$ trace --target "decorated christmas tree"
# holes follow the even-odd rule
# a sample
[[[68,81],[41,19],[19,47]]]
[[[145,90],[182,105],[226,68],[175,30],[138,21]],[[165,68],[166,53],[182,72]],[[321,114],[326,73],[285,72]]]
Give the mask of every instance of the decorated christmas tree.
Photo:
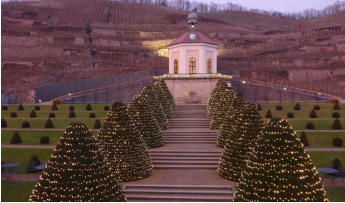
[[[72,123],[67,128],[56,147],[44,171],[30,196],[29,201],[36,201],[40,202],[51,201],[57,202],[61,201],[65,202],[88,201],[94,201],[98,202],[109,201],[126,201],[121,189],[114,176],[109,171],[109,169],[103,160],[103,157],[99,150],[96,139],[92,136],[87,127],[81,123]]]
[[[139,134],[144,140],[148,148],[155,148],[160,147],[164,145],[164,141],[159,124],[158,123],[149,103],[143,96],[134,96],[128,108],[130,117],[137,128],[139,132]]]
[[[113,105],[107,116],[102,128],[96,136],[100,143],[100,148],[105,158],[105,160],[109,166],[112,173],[120,181],[132,181],[144,178],[150,176],[152,173],[152,165],[146,145],[144,141],[140,136],[136,126],[130,119],[126,106],[117,101]]]
[[[168,121],[166,117],[165,113],[157,95],[153,93],[152,87],[146,86],[148,87],[144,87],[142,92],[141,95],[142,96],[145,98],[150,105],[152,110],[159,125],[161,129],[162,130],[166,130],[168,127]]]
[[[223,91],[222,95],[218,101],[214,106],[214,112],[212,113],[211,126],[210,124],[211,129],[219,129],[226,115],[228,110],[231,106],[233,102],[235,95],[231,88],[229,87]]]
[[[154,94],[158,97],[164,110],[164,112],[166,116],[168,119],[173,117],[174,108],[169,101],[168,96],[167,97],[166,93],[161,86],[159,81],[158,81],[152,86]]]
[[[234,97],[229,107],[225,112],[220,128],[218,132],[217,145],[220,147],[225,147],[226,142],[236,129],[237,122],[240,114],[242,111],[243,106],[244,108],[245,102],[243,98],[240,94],[234,94]]]
[[[227,87],[227,83],[223,80],[218,80],[215,87],[212,92],[207,106],[207,115],[208,119],[212,119],[214,111],[216,104],[218,104],[224,92],[224,91]]]
[[[239,114],[236,121],[236,126],[233,132],[233,134],[228,137],[217,172],[223,177],[238,183],[241,173],[245,166],[249,156],[252,151],[259,136],[262,132],[263,128],[263,120],[258,112],[255,104],[249,104],[244,106],[243,110]]]
[[[172,107],[173,111],[177,110],[176,109],[176,106],[174,98],[167,86],[164,80],[160,80],[158,81],[161,87],[165,93],[169,102]]]
[[[285,119],[274,118],[269,121],[263,132],[262,136],[260,136],[243,172],[242,172],[235,196],[235,201],[263,201],[267,202],[274,201],[291,201],[295,202],[306,201],[327,201],[326,194],[317,171],[310,157],[304,149],[303,145],[297,137],[293,130]]]

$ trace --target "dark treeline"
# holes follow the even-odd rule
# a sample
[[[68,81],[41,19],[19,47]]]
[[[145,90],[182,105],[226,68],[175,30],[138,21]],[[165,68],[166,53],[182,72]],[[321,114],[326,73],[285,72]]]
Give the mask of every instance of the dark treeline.
[[[229,11],[248,11],[277,17],[281,18],[296,19],[310,19],[325,16],[331,15],[345,10],[345,1],[338,1],[331,5],[321,10],[309,9],[300,12],[290,13],[285,13],[274,11],[269,11],[258,9],[249,9],[243,6],[229,2],[224,4],[208,3],[199,2],[194,0],[193,1],[187,0],[114,0],[116,1],[136,3],[145,4],[151,4],[158,5],[163,7],[167,7],[185,11],[189,11],[195,8],[200,12],[206,12]]]

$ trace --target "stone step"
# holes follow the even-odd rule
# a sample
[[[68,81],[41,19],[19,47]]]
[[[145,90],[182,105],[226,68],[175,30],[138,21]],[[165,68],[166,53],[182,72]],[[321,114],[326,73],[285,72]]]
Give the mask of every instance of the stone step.
[[[212,135],[210,136],[211,135],[197,136],[182,136],[168,135],[164,135],[164,138],[167,139],[205,139],[203,138],[208,139],[213,139],[211,140],[217,139],[217,137]]]
[[[217,132],[164,132],[163,130],[162,134],[165,136],[173,135],[176,136],[217,136]]]
[[[154,149],[150,149],[149,152],[152,153],[157,153],[162,154],[166,153],[168,154],[172,153],[181,154],[217,154],[222,153],[223,150],[222,149],[216,150],[211,150],[207,151],[203,150],[182,150],[184,151],[176,150],[170,150]]]
[[[173,157],[220,157],[222,153],[221,152],[217,154],[202,153],[198,154],[189,154],[185,153],[187,154],[177,153],[163,153],[165,154],[161,153],[157,154],[150,153],[150,155],[151,157],[160,155],[158,156]]]
[[[159,160],[153,159],[152,161],[153,165],[218,165],[219,163],[219,161],[212,161],[200,160],[202,161],[196,160]]]
[[[173,144],[176,143],[174,144],[179,143],[197,143],[212,144],[216,144],[216,141],[199,141],[195,140],[189,141],[171,141],[167,140],[169,141],[165,141],[165,143],[169,143]]]
[[[209,129],[209,126],[205,125],[176,125],[170,126],[169,124],[169,128],[200,128]]]
[[[220,160],[220,156],[208,157],[174,157],[158,156],[151,156],[151,160],[187,160],[204,161],[218,161]]]
[[[154,163],[153,168],[158,169],[212,169],[216,170],[218,166],[219,165],[213,165],[215,164],[211,165],[164,165],[162,164],[156,165]]]
[[[233,201],[233,196],[234,190],[232,186],[223,185],[159,185],[151,185],[127,184],[122,187],[127,200],[130,201],[189,201]]]
[[[201,110],[205,110],[206,112],[207,108],[207,105],[177,105],[177,111],[184,110],[193,110],[191,109],[196,110],[194,109]]]

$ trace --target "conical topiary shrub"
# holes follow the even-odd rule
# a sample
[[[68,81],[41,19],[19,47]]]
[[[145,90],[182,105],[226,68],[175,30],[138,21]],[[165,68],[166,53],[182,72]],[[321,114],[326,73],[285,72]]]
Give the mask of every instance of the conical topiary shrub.
[[[309,118],[317,118],[317,114],[315,110],[313,109],[312,109],[309,115]]]
[[[218,132],[217,144],[218,146],[223,148],[225,146],[226,142],[236,129],[236,122],[238,121],[240,113],[242,113],[243,109],[242,109],[245,104],[244,100],[242,96],[238,94],[235,94],[235,95],[232,102],[229,106],[229,108],[225,110],[224,118],[222,119],[220,128]]]
[[[32,110],[29,115],[30,118],[36,118],[37,116],[35,110]]]
[[[45,128],[54,128],[54,126],[52,121],[49,117],[46,121],[45,126]]]
[[[224,93],[225,89],[227,89],[227,83],[223,80],[218,80],[215,87],[211,93],[211,94],[207,107],[207,115],[208,119],[212,119],[217,105],[219,105],[219,102],[221,98]]]
[[[169,102],[172,107],[173,111],[177,110],[176,109],[176,106],[174,98],[166,84],[164,80],[159,80],[159,82],[158,80],[159,84],[164,92],[165,92],[165,96],[166,95]]]
[[[155,95],[151,87],[147,86],[148,87],[144,87],[141,94],[147,101],[150,105],[152,110],[159,125],[161,130],[166,130],[168,127],[168,121],[166,117],[165,113],[157,95]]]
[[[266,113],[265,117],[268,118],[272,118],[272,113],[269,109]]]
[[[1,128],[7,128],[8,126],[6,120],[2,118],[1,121]]]
[[[113,104],[112,109],[109,111],[104,124],[100,131],[96,136],[100,143],[100,148],[103,154],[112,174],[120,181],[132,181],[144,178],[150,176],[152,173],[152,164],[145,142],[140,136],[135,124],[130,119],[126,106],[118,102]]]
[[[86,109],[87,111],[91,111],[92,109],[92,108],[91,104],[87,104]]]
[[[301,110],[301,107],[299,103],[296,103],[295,107],[294,105],[294,110],[299,111],[297,110]]]
[[[72,123],[67,128],[56,147],[40,179],[31,193],[29,201],[43,202],[47,201],[62,202],[92,201],[94,202],[115,201],[126,201],[121,189],[114,176],[109,171],[98,148],[98,143],[84,124],[78,123]]]
[[[24,111],[24,106],[21,104],[19,105],[17,110],[20,111]]]
[[[309,145],[309,142],[305,132],[303,130],[300,136],[300,140],[302,144],[306,147],[310,146]]]
[[[332,125],[332,129],[342,129],[342,125],[339,119],[337,118],[336,118],[333,123]]]
[[[11,144],[18,144],[22,143],[22,140],[20,134],[18,132],[14,132],[14,133],[11,138],[10,143]]]
[[[249,104],[244,106],[242,111],[237,118],[235,130],[234,130],[232,135],[228,137],[217,171],[223,178],[237,182],[241,175],[242,170],[244,169],[249,156],[253,149],[258,138],[261,134],[263,129],[264,124],[260,114],[256,109],[256,104]]]
[[[101,123],[99,119],[96,119],[95,123],[94,124],[94,129],[100,129],[102,127]]]
[[[133,122],[139,131],[139,135],[143,138],[148,148],[155,148],[160,147],[164,145],[164,140],[160,130],[160,127],[151,109],[151,107],[145,98],[141,96],[135,96],[132,100],[128,108],[129,110],[129,114]]]
[[[339,103],[340,102],[335,102],[334,107],[333,105],[333,110],[340,110],[341,109]]]
[[[52,111],[57,111],[58,109],[57,105],[54,103],[51,108]]]
[[[317,171],[309,155],[305,150],[302,144],[295,134],[293,130],[289,125],[285,119],[270,119],[262,134],[259,138],[243,172],[242,172],[240,180],[237,186],[237,191],[235,195],[235,201],[257,201],[266,202],[275,201],[286,202],[291,201],[295,202],[306,201],[327,201],[326,194]]]
[[[41,106],[37,105],[33,108],[37,111],[40,111],[40,107]]]
[[[214,111],[212,115],[212,118],[210,124],[210,128],[213,129],[218,129],[222,126],[221,125],[225,118],[227,110],[230,108],[233,102],[235,95],[231,88],[226,88],[223,93],[222,96],[218,102],[219,103],[215,103],[214,107]]]
[[[173,117],[174,108],[171,104],[166,93],[163,89],[159,82],[157,81],[153,86],[153,91],[158,97],[164,110],[165,114],[168,119]]]

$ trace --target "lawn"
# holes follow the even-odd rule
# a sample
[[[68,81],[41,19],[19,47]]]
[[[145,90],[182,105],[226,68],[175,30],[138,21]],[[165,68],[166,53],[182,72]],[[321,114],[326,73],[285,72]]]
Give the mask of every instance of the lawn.
[[[69,106],[74,106],[75,109],[73,110],[78,111],[86,111],[86,108],[87,104],[59,104],[58,106],[57,104],[58,110],[55,112],[60,111],[69,111]],[[91,104],[92,110],[93,111],[104,111],[104,106],[106,106],[107,104]],[[7,105],[8,109],[7,111],[11,112],[15,112],[18,110],[18,106],[20,106],[16,104],[14,105]],[[52,105],[39,105],[40,107],[40,111],[52,111],[51,109]],[[36,105],[23,105],[24,107],[24,111],[31,112],[29,111],[33,110]],[[108,106],[110,106],[110,104],[108,104]]]
[[[19,172],[23,173],[26,172],[27,165],[33,155],[37,155],[40,161],[43,162],[49,160],[51,155],[53,151],[53,149],[30,149],[6,148],[2,148],[1,151],[1,160],[5,162],[6,163],[16,163],[20,164]]]
[[[69,118],[69,111],[65,111],[60,110],[56,111],[35,111],[36,113],[37,118],[48,118],[48,117],[50,113],[54,113],[56,118]],[[102,118],[106,117],[107,113],[107,111],[103,111],[75,111],[76,117],[77,118],[89,118],[90,113],[95,113],[97,118],[98,117]],[[30,119],[29,115],[30,115],[31,110],[27,111],[19,111],[15,113],[17,113],[17,119],[22,118],[21,119],[25,118]],[[1,116],[2,114],[2,118],[9,119],[16,119],[16,118],[11,118],[11,115],[12,111],[2,111]]]
[[[310,155],[313,162],[316,167],[317,168],[324,167],[331,163],[335,158],[338,158],[344,166],[345,162],[345,153],[344,151],[338,152],[333,152],[331,151],[327,152],[322,151],[324,152],[308,152],[309,156]]]
[[[334,147],[333,144],[333,139],[337,137],[341,138],[344,142],[345,140],[345,133],[335,132],[305,132],[309,143],[309,147]],[[297,132],[297,136],[300,137],[301,132]],[[345,147],[345,145],[344,143],[342,147]]]
[[[20,144],[33,145],[39,145],[40,143],[40,138],[43,136],[48,136],[50,139],[50,145],[55,145],[58,143],[59,139],[64,132],[62,131],[28,131],[22,130],[18,131],[6,130],[2,130],[1,137],[1,143],[4,144],[10,144],[10,142],[12,135],[16,132],[18,132],[21,137],[22,143]],[[93,131],[92,134],[97,134],[98,131]]]
[[[30,194],[36,183],[36,182],[13,181],[12,181],[1,181],[1,200],[4,202],[23,202],[28,201]]]
[[[29,197],[30,194],[36,183],[36,182],[11,181],[10,181],[1,181],[2,189],[1,193],[1,197],[2,201],[7,202],[23,202],[28,201]],[[327,196],[331,202],[344,202],[345,200],[345,187],[326,187],[327,195]]]

